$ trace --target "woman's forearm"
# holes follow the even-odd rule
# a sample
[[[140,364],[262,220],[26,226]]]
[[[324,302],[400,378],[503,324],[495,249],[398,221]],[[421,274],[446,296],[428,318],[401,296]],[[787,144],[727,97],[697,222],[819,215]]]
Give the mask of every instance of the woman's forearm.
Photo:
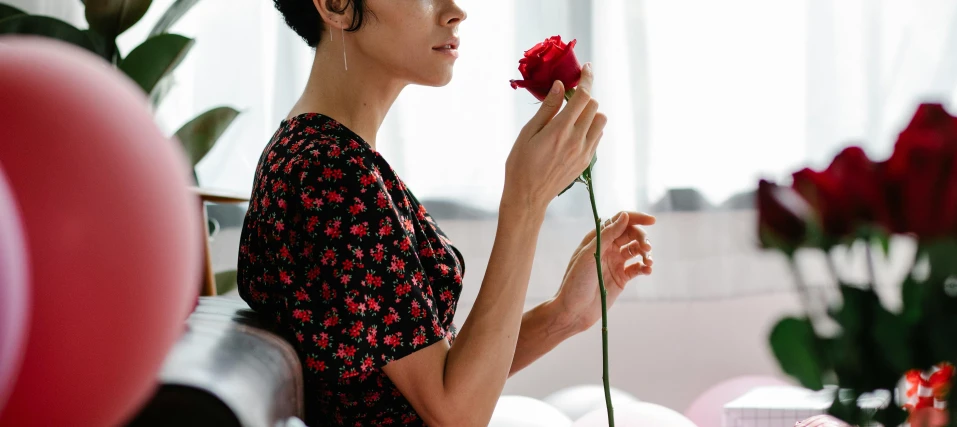
[[[510,377],[532,363],[556,347],[562,342],[579,332],[574,318],[562,312],[561,306],[554,300],[550,300],[535,307],[524,314],[522,320],[514,356],[509,373]]]
[[[525,300],[537,240],[544,217],[544,208],[536,208],[525,205],[512,205],[503,200],[495,242],[483,282],[475,303],[457,338],[448,353],[445,371],[445,394],[462,399],[477,419],[477,424],[487,423],[490,416],[509,376],[521,327]]]

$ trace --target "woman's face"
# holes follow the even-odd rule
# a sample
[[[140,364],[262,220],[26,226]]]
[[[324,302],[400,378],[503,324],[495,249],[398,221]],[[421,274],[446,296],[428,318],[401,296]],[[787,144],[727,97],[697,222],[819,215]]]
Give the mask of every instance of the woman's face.
[[[361,29],[351,34],[354,38],[352,46],[371,63],[381,68],[392,76],[408,83],[430,86],[444,86],[451,80],[453,66],[458,54],[458,25],[466,19],[466,13],[452,0],[367,0],[365,19]]]

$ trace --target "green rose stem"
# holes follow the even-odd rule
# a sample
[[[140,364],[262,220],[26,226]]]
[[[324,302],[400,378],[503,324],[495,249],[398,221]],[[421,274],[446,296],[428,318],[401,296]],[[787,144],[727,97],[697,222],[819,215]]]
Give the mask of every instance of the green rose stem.
[[[594,192],[594,187],[592,173],[593,163],[581,174],[588,191],[596,230],[596,250],[594,254],[596,265],[601,300],[602,346],[602,377],[609,427],[614,427],[614,412],[610,393],[609,374],[607,309],[607,295],[606,288],[604,284],[601,259],[601,220],[598,213]],[[565,99],[568,100],[575,94],[575,88],[571,88],[565,91]]]

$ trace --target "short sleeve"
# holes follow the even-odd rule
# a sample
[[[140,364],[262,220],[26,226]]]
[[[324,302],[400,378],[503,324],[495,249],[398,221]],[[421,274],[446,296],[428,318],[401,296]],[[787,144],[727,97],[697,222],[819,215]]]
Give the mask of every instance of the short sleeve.
[[[371,371],[444,339],[447,333],[441,325],[427,276],[415,248],[418,247],[412,223],[394,203],[368,151],[352,156],[333,144],[302,165],[299,199],[304,243],[301,259],[308,260],[303,299],[296,298],[297,309],[292,316],[311,334],[296,338],[303,340],[306,368],[339,375],[339,383],[348,383],[354,378],[365,379]]]

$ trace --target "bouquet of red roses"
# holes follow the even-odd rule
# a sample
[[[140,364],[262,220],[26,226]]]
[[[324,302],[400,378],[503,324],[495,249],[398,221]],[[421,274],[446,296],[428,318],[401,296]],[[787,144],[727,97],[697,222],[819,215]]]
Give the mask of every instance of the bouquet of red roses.
[[[824,171],[805,169],[794,173],[790,188],[761,180],[757,195],[760,244],[781,252],[789,258],[806,312],[804,316],[784,318],[771,330],[770,345],[783,370],[811,389],[821,389],[826,382],[836,384],[839,389],[829,413],[852,424],[863,425],[874,421],[890,427],[905,423],[909,409],[911,425],[957,425],[957,417],[947,417],[946,407],[957,408],[957,393],[949,393],[953,375],[952,363],[957,362],[957,120],[939,104],[922,104],[897,140],[891,157],[875,163],[858,147],[845,148]],[[850,283],[839,277],[830,263],[843,300],[840,306],[815,308],[793,257],[798,250],[824,250],[829,261],[831,253],[859,241],[865,243],[870,278],[863,283]],[[900,285],[902,308],[893,312],[885,307],[876,293],[874,264],[878,247],[887,253],[892,235],[906,235],[916,239],[918,250],[908,273]],[[887,406],[876,412],[860,409],[856,400],[864,393],[880,390],[894,391],[903,377],[919,383],[904,398],[919,396],[923,377],[928,379],[925,399]],[[826,334],[814,326],[828,320],[840,326],[838,332]],[[928,386],[932,377],[936,387]]]

